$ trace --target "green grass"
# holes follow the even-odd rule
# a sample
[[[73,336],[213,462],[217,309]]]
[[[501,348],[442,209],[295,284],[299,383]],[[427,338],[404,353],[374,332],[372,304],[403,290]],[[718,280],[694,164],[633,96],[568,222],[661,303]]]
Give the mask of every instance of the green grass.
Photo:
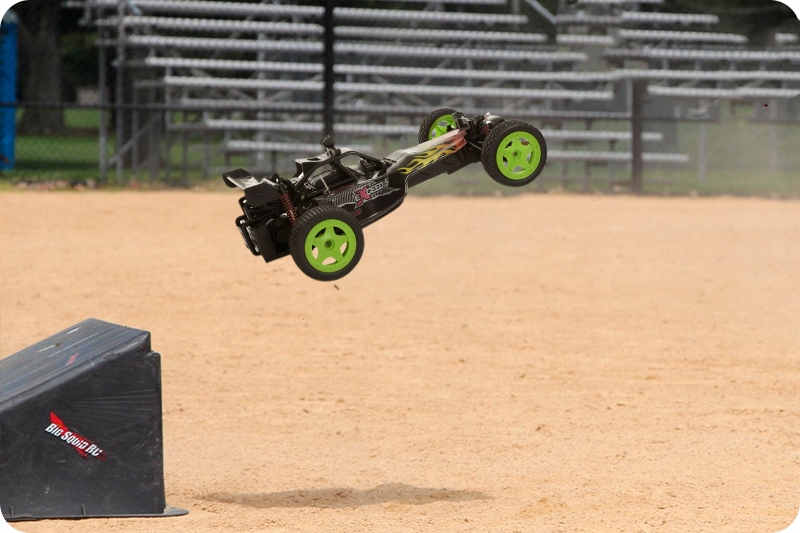
[[[652,194],[746,195],[800,198],[800,126],[778,126],[775,135],[770,125],[754,124],[741,117],[733,117],[724,110],[721,123],[707,125],[707,172],[703,179],[698,174],[698,153],[699,125],[695,123],[682,123],[678,125],[679,152],[689,154],[692,162],[683,166],[645,166],[645,193]],[[99,123],[99,111],[78,109],[65,111],[65,121],[77,134],[69,136],[19,136],[17,140],[17,168],[0,174],[0,181],[35,180],[75,180],[98,179],[98,136],[90,131]],[[612,187],[606,183],[563,182],[561,163],[552,163],[532,187],[508,188],[495,183],[483,171],[480,165],[473,165],[450,176],[441,176],[412,189],[412,194],[427,195],[449,194],[458,195],[506,195],[532,191],[547,192],[555,189],[578,192],[628,192],[626,187]],[[181,183],[182,148],[177,135],[171,152],[172,168],[170,184],[196,185],[204,182],[199,170],[204,156],[203,146],[196,142],[188,150],[189,179]],[[374,155],[385,155],[414,143],[415,139],[407,137],[393,140],[351,139],[341,144],[346,145],[374,142]],[[231,157],[227,165],[222,155],[212,152],[210,163],[213,167],[251,167],[250,159],[244,155]],[[294,161],[285,154],[278,158],[277,172],[286,177],[294,172]],[[584,167],[582,163],[571,163],[569,177],[580,181]],[[776,138],[780,164],[778,168],[772,169],[772,140]],[[612,177],[623,182],[629,178],[629,170],[620,165]],[[605,180],[608,176],[606,168],[596,167],[592,176]],[[594,129],[620,129],[621,123],[596,124]],[[146,166],[142,165],[138,177],[139,181],[149,181]],[[649,151],[664,151],[655,143],[646,143]],[[608,150],[607,143],[597,143],[591,149]],[[120,186],[129,181],[133,176],[127,171]],[[110,168],[110,184],[115,185],[114,171]],[[159,179],[165,180],[163,168]],[[209,179],[218,180],[215,173]],[[113,150],[113,140],[108,150]]]
[[[90,178],[97,179],[98,169],[98,142],[96,137],[70,136],[66,137],[46,136],[18,136],[16,146],[16,168],[9,171],[4,171],[2,177],[11,180],[84,180]]]
[[[93,129],[99,129],[100,121],[100,111],[93,109],[67,109],[64,113],[65,126],[68,128]]]

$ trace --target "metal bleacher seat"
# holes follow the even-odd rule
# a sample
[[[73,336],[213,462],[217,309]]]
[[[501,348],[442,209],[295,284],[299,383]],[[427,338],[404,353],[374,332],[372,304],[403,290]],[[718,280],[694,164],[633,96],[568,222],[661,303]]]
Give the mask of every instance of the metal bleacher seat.
[[[613,36],[607,35],[577,34],[561,33],[556,36],[556,42],[561,45],[578,45],[601,46],[612,46],[618,43]]]
[[[619,29],[618,36],[622,39],[640,41],[662,41],[668,44],[677,43],[709,43],[732,44],[745,44],[749,41],[746,36],[727,33],[702,32],[669,31],[659,30]]]
[[[464,78],[495,81],[503,80],[520,81],[566,82],[600,83],[615,81],[620,77],[612,72],[511,70],[495,71],[442,68],[407,67],[395,66],[347,64],[336,64],[333,69],[337,74],[391,77],[415,78],[454,79]],[[146,66],[168,68],[196,68],[206,70],[234,71],[238,70],[272,72],[291,72],[315,74],[323,74],[323,64],[316,63],[204,59],[165,57],[148,57],[143,61]]]
[[[800,44],[800,34],[788,33],[782,33],[780,32],[775,34],[775,38],[776,44],[781,45],[791,45]]]
[[[170,57],[149,56],[143,60],[143,64],[149,67],[160,68],[171,68],[200,69],[208,71],[243,71],[297,73],[322,74],[323,70],[323,64],[310,62],[306,63],[294,62],[260,61],[240,60]]]
[[[576,161],[606,163],[611,162],[619,162],[626,163],[632,161],[632,152],[604,151],[553,150],[548,150],[548,160],[553,161]],[[687,154],[665,153],[650,153],[645,152],[643,156],[644,162],[657,163],[663,163],[682,164],[690,162],[690,158]]]
[[[613,98],[613,91],[586,91],[555,89],[525,89],[490,87],[474,87],[439,85],[423,85],[371,83],[335,82],[335,91],[345,93],[370,93],[383,94],[395,92],[406,94],[452,96],[471,96],[509,98],[597,100],[609,100]],[[186,76],[164,76],[164,83],[168,86],[190,88],[207,88],[257,90],[282,90],[318,92],[324,88],[323,81],[276,80]]]
[[[314,153],[318,153],[323,152],[318,143],[281,142],[257,141],[241,140],[231,140],[225,142],[225,150],[229,152],[238,152],[247,153],[255,151],[264,152]],[[371,145],[350,145],[349,148],[359,151],[367,151],[371,149]]]
[[[334,9],[336,44],[335,84],[337,120],[333,128],[339,142],[353,147],[352,138],[372,141],[381,136],[416,137],[420,118],[436,107],[449,105],[471,116],[491,112],[537,123],[553,143],[554,158],[565,157],[592,165],[624,166],[632,157],[626,150],[614,151],[620,142],[631,144],[631,132],[592,130],[592,122],[630,120],[630,112],[586,110],[580,101],[613,101],[620,73],[589,68],[580,72],[581,63],[598,60],[597,48],[620,46],[617,35],[559,34],[553,43],[546,34],[522,30],[529,19],[506,0],[410,0],[391,9],[378,9],[384,0],[374,0],[364,9],[355,1]],[[133,85],[191,112],[162,120],[163,131],[186,148],[190,143],[219,148],[224,155],[247,154],[265,167],[267,153],[315,153],[321,149],[314,141],[322,132],[320,96],[324,88],[322,7],[319,3],[233,2],[194,0],[130,0],[131,9],[118,21],[117,0],[86,0],[105,36],[101,44],[130,50],[126,58],[128,68],[149,72]],[[583,0],[588,12],[607,4],[619,9],[610,17],[587,15],[626,29],[649,24],[709,24],[709,17],[681,14],[632,20],[623,6],[662,3],[658,0]],[[687,159],[682,154],[647,154],[645,161],[681,162]],[[641,136],[646,143],[662,142],[663,134],[648,131]],[[590,152],[597,142],[609,143],[609,150]],[[564,124],[585,123],[586,130],[566,128]],[[479,13],[481,6],[493,6],[491,12]],[[483,107],[497,101],[495,110]]]
[[[128,15],[122,18],[122,26],[129,28],[150,28],[162,30],[179,30],[228,33],[262,33],[270,35],[305,35],[318,37],[322,35],[324,29],[319,24],[264,21],[161,17]],[[337,25],[334,30],[337,37],[344,38],[396,39],[413,41],[424,40],[441,42],[454,41],[538,43],[545,43],[549,38],[543,33],[533,33],[485,31],[467,31],[440,29],[369,27]],[[115,16],[95,21],[99,27],[116,28],[119,22]]]
[[[137,9],[150,13],[194,14],[236,16],[290,16],[319,18],[324,12],[324,8],[315,6],[309,6],[217,1],[187,0],[135,0],[134,4]],[[117,9],[118,0],[86,0],[85,5],[90,8],[100,8]]]
[[[135,0],[135,6],[144,13],[169,13],[176,14],[242,16],[291,16],[318,20],[324,15],[324,8],[320,6],[304,6],[288,4],[273,4],[192,0]],[[523,24],[527,22],[527,17],[523,15],[484,13],[474,13],[396,10],[339,7],[333,12],[337,20],[385,21],[471,23],[484,25],[499,24]],[[86,6],[98,8],[116,8],[118,0],[86,0]]]
[[[264,33],[274,35],[286,34],[291,35],[305,35],[322,36],[323,30],[319,24],[244,20],[234,20],[199,18],[184,18],[128,15],[123,17],[121,21],[115,16],[98,20],[94,23],[99,27],[110,28],[116,28],[120,22],[125,28],[143,28],[165,30],[179,30],[227,33],[237,32],[246,33]]]
[[[756,62],[800,61],[800,51],[768,50],[701,50],[657,48],[623,49],[609,49],[604,52],[604,56],[608,59],[682,60],[691,61],[705,61]]]
[[[336,36],[348,38],[392,39],[416,41],[420,40],[439,41],[460,41],[522,43],[544,43],[549,39],[545,34],[539,33],[505,32],[465,30],[437,29],[404,28],[347,26],[336,26],[335,31]]]
[[[783,82],[800,81],[800,71],[739,70],[693,70],[641,69],[615,69],[613,73],[623,79],[681,80],[690,81],[718,81],[722,82],[745,81],[770,81]]]
[[[319,122],[252,120],[208,119],[201,124],[195,123],[175,124],[175,130],[187,129],[244,130],[309,132],[314,133],[321,132],[323,125]],[[543,127],[542,132],[548,140],[569,141],[580,141],[589,142],[593,141],[610,142],[631,141],[631,135],[630,131],[593,131],[548,129]],[[414,124],[374,124],[340,123],[335,125],[334,132],[339,133],[393,135],[408,135],[415,136],[418,131],[418,126]],[[663,141],[663,134],[656,132],[644,132],[641,139],[646,142],[658,142]]]
[[[613,26],[624,26],[636,24],[679,24],[683,25],[698,24],[711,25],[720,23],[718,15],[704,14],[678,13],[644,12],[635,11],[623,11],[617,15],[597,15],[580,13],[556,15],[556,24],[561,25]]]
[[[682,98],[732,99],[771,98],[792,98],[800,96],[800,89],[770,88],[748,87],[738,87],[733,89],[711,88],[683,87],[670,87],[655,85],[648,86],[648,93],[655,96],[668,96]]]
[[[472,13],[437,11],[384,10],[380,9],[352,8],[339,7],[334,10],[334,17],[338,20],[365,21],[392,21],[405,23],[416,22],[454,23],[486,25],[499,24],[524,24],[528,21],[527,16],[514,14]]]
[[[392,45],[358,42],[337,42],[335,46],[336,53],[378,56],[391,56],[420,58],[504,60],[508,61],[521,60],[540,63],[585,61],[587,57],[585,53],[575,52],[485,49],[481,48],[412,46],[408,45]],[[173,50],[217,50],[243,52],[276,52],[323,53],[323,44],[318,41],[232,39],[223,39],[192,37],[152,36],[133,35],[126,38],[127,45],[135,47],[154,48],[164,47]]]
[[[230,39],[141,35],[130,35],[125,38],[126,45],[131,47],[152,48],[162,48],[172,50],[211,50],[233,52],[296,52],[304,54],[315,53],[323,53],[323,44],[317,40],[301,41],[293,40],[272,40]]]
[[[652,12],[630,11],[623,11],[620,17],[622,22],[626,24],[635,23],[658,24],[681,24],[685,25],[692,24],[698,24],[713,25],[718,24],[720,20],[717,15],[709,14],[679,13]]]

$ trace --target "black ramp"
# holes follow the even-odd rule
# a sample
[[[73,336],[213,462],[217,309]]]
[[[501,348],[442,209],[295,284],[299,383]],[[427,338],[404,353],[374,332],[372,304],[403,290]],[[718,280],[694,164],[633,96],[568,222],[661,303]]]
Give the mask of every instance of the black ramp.
[[[5,520],[127,516],[160,516],[183,514],[187,512],[166,506],[163,473],[160,355],[151,350],[150,333],[93,319],[88,319],[0,361],[0,508]]]

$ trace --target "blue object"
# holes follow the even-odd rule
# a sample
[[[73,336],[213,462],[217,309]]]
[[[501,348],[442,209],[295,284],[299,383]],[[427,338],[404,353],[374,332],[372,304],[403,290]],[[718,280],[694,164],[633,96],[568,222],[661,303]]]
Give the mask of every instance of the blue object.
[[[19,21],[17,16],[9,9],[3,17],[0,27],[0,103],[16,103],[17,69],[18,25]],[[15,162],[16,107],[2,106],[0,110],[0,170],[13,169]]]

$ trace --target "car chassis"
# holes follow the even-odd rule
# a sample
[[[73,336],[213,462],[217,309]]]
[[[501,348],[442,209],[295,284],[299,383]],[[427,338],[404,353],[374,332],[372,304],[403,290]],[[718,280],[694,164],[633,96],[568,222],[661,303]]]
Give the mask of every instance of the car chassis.
[[[506,185],[519,186],[529,183],[539,175],[546,161],[546,145],[539,131],[528,124],[489,114],[469,118],[449,108],[441,108],[427,116],[420,129],[420,145],[396,151],[381,159],[347,148],[337,148],[329,136],[321,141],[325,151],[317,156],[296,160],[296,173],[289,179],[277,174],[258,180],[242,167],[222,174],[226,185],[242,189],[245,195],[238,201],[243,214],[236,219],[236,224],[250,252],[270,262],[291,253],[301,270],[314,279],[325,281],[339,279],[351,271],[360,258],[363,247],[362,228],[384,217],[401,205],[409,189],[442,174],[450,174],[470,164],[481,161],[492,178]],[[486,143],[495,138],[490,154],[486,149]],[[511,132],[502,140],[496,135]],[[322,262],[323,253],[332,259]],[[356,164],[345,164],[356,159]],[[305,227],[315,221],[314,227]]]

